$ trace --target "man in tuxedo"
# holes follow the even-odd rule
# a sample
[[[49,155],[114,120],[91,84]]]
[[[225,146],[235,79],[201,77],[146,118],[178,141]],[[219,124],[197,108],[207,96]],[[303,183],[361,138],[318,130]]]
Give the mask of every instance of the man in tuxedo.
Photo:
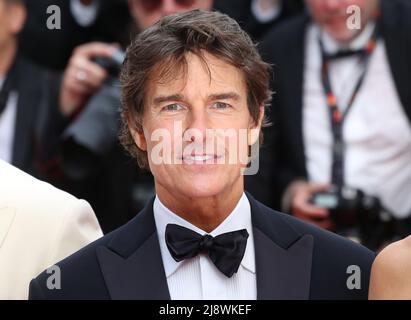
[[[273,125],[267,132],[267,146],[262,148],[261,158],[263,163],[259,177],[251,177],[247,189],[269,206],[280,207],[296,216],[319,226],[359,238],[374,248],[392,237],[402,237],[410,233],[411,193],[411,102],[409,92],[411,81],[409,54],[409,46],[411,39],[411,3],[401,0],[386,1],[370,0],[331,1],[325,0],[306,0],[310,14],[304,14],[287,22],[266,36],[261,45],[260,52],[270,62],[275,64],[274,72]],[[349,223],[340,223],[338,218],[326,204],[312,204],[313,195],[330,191],[331,187],[339,189],[347,187],[360,191],[381,204],[371,219],[359,208],[356,213],[357,217]],[[353,11],[347,11],[352,4],[360,9],[360,16],[356,18]],[[349,27],[353,20],[360,25],[356,27]]]
[[[0,160],[0,284],[0,300],[17,299],[28,299],[28,287],[32,278],[45,269],[102,236],[102,233],[94,213],[89,204],[34,178],[5,162]]]
[[[137,36],[128,49],[122,73],[123,130],[121,141],[141,166],[149,168],[154,175],[156,195],[137,216],[125,225],[57,264],[61,271],[61,290],[47,290],[48,273],[41,273],[30,285],[30,299],[328,299],[363,299],[367,297],[369,273],[374,254],[364,247],[266,207],[244,192],[243,173],[254,155],[249,155],[248,147],[259,143],[261,128],[265,123],[264,108],[270,97],[269,82],[269,66],[262,61],[252,41],[232,18],[217,12],[196,10],[185,13],[167,16]],[[353,265],[362,273],[354,288],[348,279]]]

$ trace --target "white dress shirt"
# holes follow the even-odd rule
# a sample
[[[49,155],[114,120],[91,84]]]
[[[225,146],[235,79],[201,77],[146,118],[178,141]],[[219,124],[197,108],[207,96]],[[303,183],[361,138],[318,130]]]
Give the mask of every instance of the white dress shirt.
[[[172,300],[181,300],[188,299],[199,300],[203,299],[228,300],[238,300],[243,299],[254,300],[257,296],[256,281],[255,258],[250,206],[247,196],[243,194],[238,204],[229,216],[214,230],[209,234],[215,237],[220,234],[247,228],[249,235],[247,242],[246,250],[242,261],[237,273],[230,278],[227,277],[217,269],[207,255],[201,254],[193,258],[178,262],[175,261],[168,250],[165,240],[165,231],[167,224],[173,223],[190,229],[202,235],[207,233],[178,216],[172,212],[162,204],[158,197],[156,197],[153,206],[155,222],[159,239],[162,258],[170,294]]]
[[[386,208],[393,212],[398,219],[408,216],[411,212],[411,129],[409,121],[403,109],[394,83],[387,56],[384,41],[379,39],[375,50],[370,60],[367,74],[344,124],[343,136],[346,143],[345,164],[345,185],[360,189],[369,194],[379,197]],[[320,32],[318,27],[313,24],[308,29],[306,36],[306,43],[303,97],[303,131],[307,169],[310,181],[322,183],[330,182],[332,158],[332,134],[327,105],[321,81],[321,57],[318,39]],[[330,81],[339,106],[343,109],[351,96],[361,72],[359,58],[354,56],[333,61],[330,66]],[[369,24],[357,38],[349,45],[349,49],[359,49],[365,46],[373,32],[375,24]],[[321,34],[325,50],[329,53],[338,51],[338,44],[325,33]]]
[[[94,0],[91,4],[86,6],[87,5],[82,4],[80,0],[71,0],[70,3],[70,7],[72,15],[75,20],[80,26],[84,27],[88,27],[92,25],[96,20],[98,16],[99,6],[99,0]]]
[[[259,0],[252,0],[251,3],[251,11],[258,22],[262,23],[266,23],[270,22],[274,20],[281,14],[282,6],[282,1],[275,1],[271,3],[270,2],[271,6],[264,10],[261,6],[261,1]]]
[[[17,109],[18,96],[16,92],[11,92],[7,101],[5,109],[3,111],[0,115],[0,159],[10,163],[12,162],[13,154],[13,150],[15,131],[15,125],[16,121]],[[4,77],[0,77],[0,90],[4,82]]]

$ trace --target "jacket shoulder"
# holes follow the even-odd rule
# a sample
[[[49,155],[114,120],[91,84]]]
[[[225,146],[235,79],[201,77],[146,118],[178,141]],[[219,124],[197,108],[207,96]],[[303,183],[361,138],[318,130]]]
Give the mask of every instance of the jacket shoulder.
[[[2,194],[1,203],[2,206],[16,208],[20,214],[27,216],[34,216],[38,219],[41,219],[41,216],[46,216],[53,220],[58,219],[67,211],[67,208],[87,206],[91,210],[86,202],[78,199],[65,191],[60,190],[48,183],[40,180],[3,161],[0,161],[0,175],[2,178],[2,182],[0,185],[0,194]]]
[[[290,51],[302,46],[302,40],[305,34],[306,27],[310,20],[309,16],[305,13],[301,13],[282,22],[269,31],[262,39],[258,46],[260,53],[265,60],[272,62],[273,58],[277,58],[277,55],[284,54],[286,57]]]
[[[92,299],[108,299],[109,295],[100,268],[96,250],[100,247],[106,247],[116,233],[116,230],[111,233],[93,242],[71,255],[52,266],[48,268],[31,281],[29,292],[29,299],[36,300],[40,299],[55,300],[75,300],[79,299],[83,300]]]

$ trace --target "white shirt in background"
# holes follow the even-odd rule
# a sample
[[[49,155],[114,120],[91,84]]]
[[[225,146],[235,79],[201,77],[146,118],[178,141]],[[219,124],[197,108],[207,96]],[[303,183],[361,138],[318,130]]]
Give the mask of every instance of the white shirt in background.
[[[282,6],[282,2],[281,0],[275,1],[269,1],[270,6],[266,9],[263,9],[261,4],[261,0],[252,0],[251,3],[251,11],[254,16],[257,20],[258,22],[262,23],[266,23],[270,22],[274,20],[281,14]]]
[[[0,159],[9,163],[11,163],[13,158],[13,150],[15,131],[15,127],[17,111],[18,94],[15,92],[11,92],[7,101],[6,106],[2,113],[0,115]],[[0,77],[0,90],[4,82],[4,77]]]
[[[94,0],[91,4],[86,6],[87,5],[82,4],[80,0],[71,0],[70,3],[70,7],[72,15],[77,23],[81,26],[84,27],[88,27],[92,25],[96,20],[98,15],[99,4],[99,0]]]

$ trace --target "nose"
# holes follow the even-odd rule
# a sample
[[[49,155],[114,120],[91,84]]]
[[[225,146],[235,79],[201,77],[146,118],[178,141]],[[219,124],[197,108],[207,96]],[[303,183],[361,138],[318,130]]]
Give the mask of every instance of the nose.
[[[204,108],[200,107],[198,108],[193,108],[191,109],[186,121],[186,129],[183,135],[191,137],[191,142],[200,143],[205,143],[207,130],[209,127],[209,123],[207,113]]]

